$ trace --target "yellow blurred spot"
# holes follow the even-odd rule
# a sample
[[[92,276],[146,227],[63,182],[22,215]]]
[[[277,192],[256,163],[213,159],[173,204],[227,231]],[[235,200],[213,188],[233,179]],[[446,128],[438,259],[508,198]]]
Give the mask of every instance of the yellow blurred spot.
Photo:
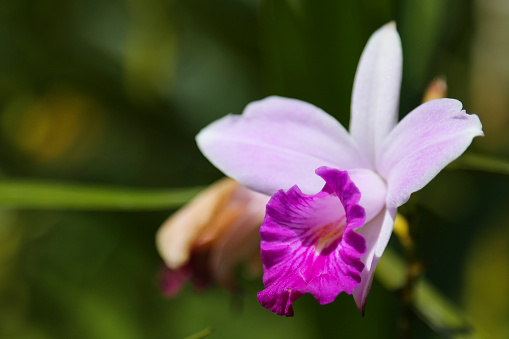
[[[0,123],[2,131],[17,149],[26,155],[42,163],[49,163],[61,160],[65,157],[66,162],[74,160],[79,160],[79,156],[85,155],[94,144],[91,140],[97,141],[101,136],[97,133],[102,130],[103,118],[99,113],[101,110],[98,104],[91,98],[79,92],[68,89],[55,90],[35,99],[25,97],[11,102],[2,116]]]
[[[399,213],[397,213],[395,221],[393,230],[403,245],[406,247],[411,246],[412,242],[409,231],[409,226],[408,222],[404,216]]]

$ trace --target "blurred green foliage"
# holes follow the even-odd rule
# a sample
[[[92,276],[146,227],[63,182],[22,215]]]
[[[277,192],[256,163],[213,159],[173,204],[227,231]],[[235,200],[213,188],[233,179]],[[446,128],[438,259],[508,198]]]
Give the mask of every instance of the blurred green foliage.
[[[276,0],[114,0],[96,1],[74,0],[6,0],[0,3],[0,167],[2,179],[23,178],[128,186],[134,188],[169,189],[208,184],[222,175],[199,154],[193,136],[205,125],[229,112],[240,113],[247,103],[271,94],[294,97],[314,103],[348,125],[351,89],[358,59],[370,34],[387,21],[396,20],[402,38],[404,58],[401,117],[419,104],[427,83],[437,75],[447,75],[451,96],[460,99],[469,111],[469,71],[475,12],[471,1],[447,0],[373,0],[351,1]],[[0,209],[0,338],[183,338],[210,326],[214,330],[210,338],[331,338],[393,338],[397,334],[400,308],[397,298],[374,282],[364,319],[359,315],[351,297],[342,294],[334,304],[320,306],[308,295],[297,302],[295,319],[278,318],[258,305],[255,295],[262,287],[261,281],[242,280],[243,294],[235,297],[216,287],[198,294],[189,286],[174,300],[163,299],[156,282],[162,263],[155,250],[154,235],[160,224],[174,210],[110,212],[16,210]],[[500,176],[480,175],[464,171],[451,171],[440,175],[425,189],[416,195],[420,217],[415,237],[427,266],[427,277],[448,297],[468,311],[477,325],[492,329],[490,338],[505,337],[509,320],[487,316],[494,311],[507,316],[509,304],[497,303],[494,295],[503,295],[507,302],[507,285],[490,284],[502,272],[506,282],[508,266],[503,242],[493,249],[489,258],[481,254],[491,247],[492,231],[507,237],[507,210],[509,182]],[[436,337],[426,324],[417,323],[416,338]],[[393,239],[390,245],[398,251],[398,242]]]

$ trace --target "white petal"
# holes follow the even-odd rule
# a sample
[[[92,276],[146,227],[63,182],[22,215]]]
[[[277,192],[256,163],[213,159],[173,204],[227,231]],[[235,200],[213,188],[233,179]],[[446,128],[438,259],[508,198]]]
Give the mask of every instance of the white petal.
[[[361,274],[361,282],[353,292],[354,299],[359,309],[363,315],[366,302],[371,286],[376,266],[386,247],[392,233],[396,212],[396,208],[391,208],[387,209],[383,209],[376,217],[356,231],[366,239],[366,252],[361,259],[365,266],[365,267]]]
[[[422,104],[406,116],[387,137],[378,155],[377,162],[377,170],[386,180],[388,185],[387,206],[397,207],[405,203],[409,199],[410,194],[422,188],[431,180],[449,163],[462,154],[471,143],[474,137],[483,135],[481,123],[477,115],[469,115],[462,108],[461,102],[453,99],[438,99]]]
[[[355,77],[352,96],[351,111],[350,132],[355,141],[368,158],[374,163],[378,147],[397,122],[398,118],[398,108],[402,69],[402,53],[400,37],[397,32],[395,23],[391,22],[378,30],[371,36],[362,54]]]
[[[248,105],[241,116],[229,115],[204,128],[197,136],[197,143],[203,154],[219,169],[242,184],[258,192],[271,195],[280,189],[287,190],[294,185],[298,185],[305,194],[315,194],[323,187],[323,180],[314,173],[319,166],[326,166],[343,170],[355,168],[372,168],[367,159],[361,154],[344,128],[334,118],[315,106],[299,100],[277,97],[269,97]]]

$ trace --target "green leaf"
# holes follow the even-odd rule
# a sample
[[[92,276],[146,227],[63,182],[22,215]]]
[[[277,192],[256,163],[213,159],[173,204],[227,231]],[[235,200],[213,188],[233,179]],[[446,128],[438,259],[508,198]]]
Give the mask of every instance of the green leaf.
[[[78,184],[68,184],[52,182],[12,180],[1,180],[0,185],[0,207],[31,209],[60,209],[83,210],[161,210],[177,208],[191,200],[203,187],[196,187],[165,189],[153,190]]]
[[[477,154],[473,154],[469,153],[462,156],[447,166],[447,169],[458,170],[466,170],[483,172],[497,174],[505,175],[509,175],[509,161],[507,160]]]
[[[421,278],[415,285],[415,292],[414,309],[418,316],[432,329],[437,333],[445,337],[462,338],[480,338],[481,336],[477,330],[473,328],[468,318],[455,304],[450,301],[425,279]],[[394,252],[387,248],[376,269],[375,276],[380,283],[386,288],[391,291],[397,291],[405,285],[406,277],[406,265],[403,260]]]

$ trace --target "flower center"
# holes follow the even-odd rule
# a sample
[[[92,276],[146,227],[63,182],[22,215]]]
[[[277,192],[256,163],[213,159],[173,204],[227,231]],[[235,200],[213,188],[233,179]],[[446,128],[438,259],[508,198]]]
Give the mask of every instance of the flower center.
[[[315,247],[316,256],[320,254],[325,250],[329,250],[336,246],[340,242],[345,230],[346,224],[346,218],[342,217],[341,219],[335,222],[327,224],[315,230],[315,236],[317,240]]]

